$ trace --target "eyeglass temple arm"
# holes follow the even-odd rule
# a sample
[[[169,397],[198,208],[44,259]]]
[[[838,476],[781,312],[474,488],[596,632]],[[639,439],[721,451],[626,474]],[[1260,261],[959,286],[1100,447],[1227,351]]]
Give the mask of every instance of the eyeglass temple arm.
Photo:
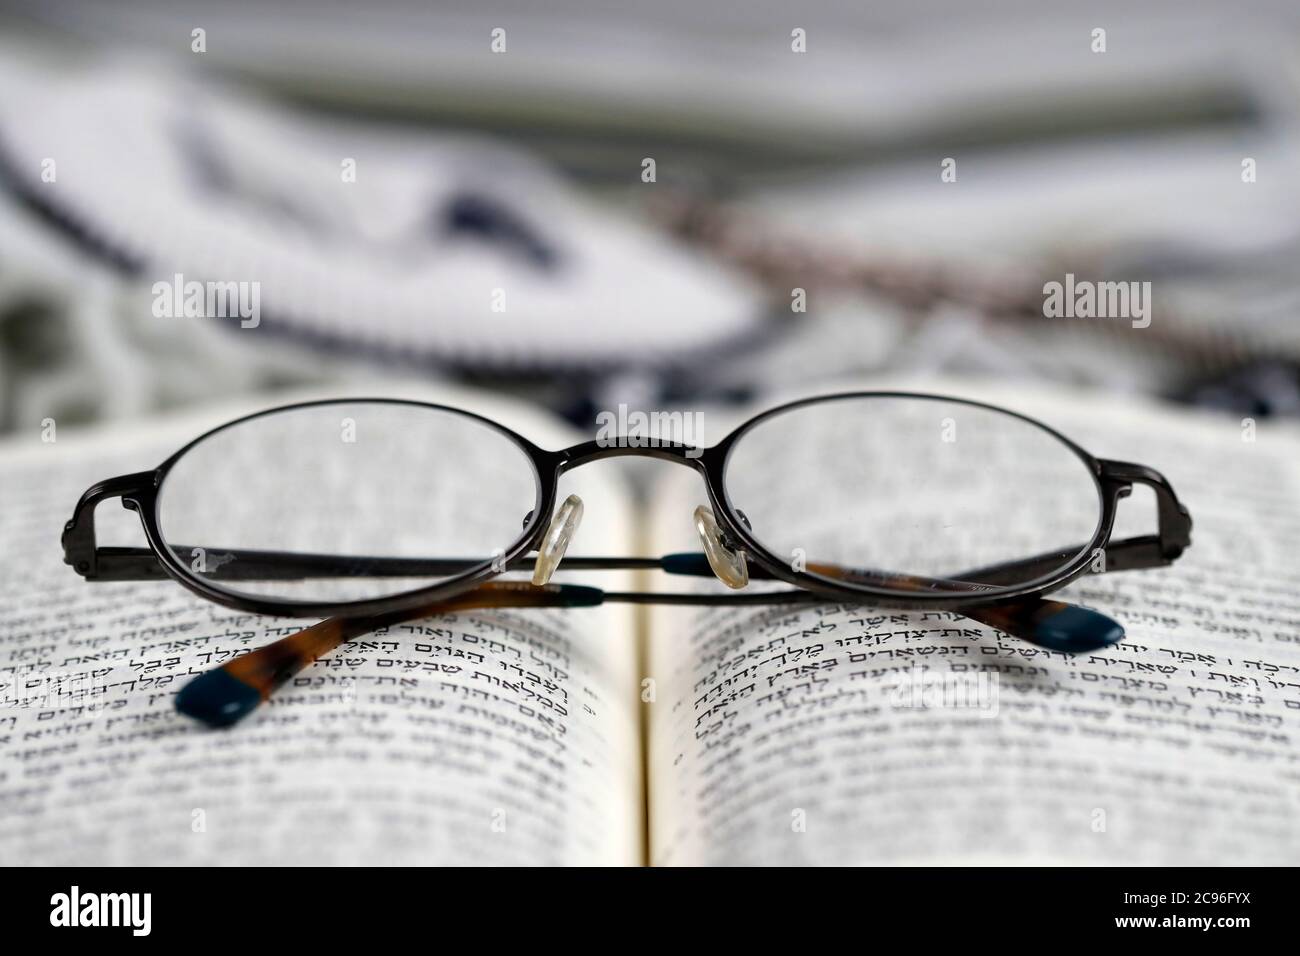
[[[516,607],[593,607],[606,602],[692,604],[754,604],[811,603],[825,600],[800,590],[745,594],[648,594],[636,592],[606,592],[594,587],[551,584],[536,586],[526,582],[489,582],[448,599],[382,614],[362,617],[331,617],[196,676],[180,690],[174,703],[178,711],[214,727],[228,726],[243,718],[297,673],[344,642],[386,626],[462,610]]]
[[[224,727],[237,723],[305,667],[346,641],[384,627],[438,614],[464,610],[512,607],[587,607],[609,602],[691,605],[757,605],[825,603],[825,598],[800,590],[743,594],[668,594],[633,592],[606,592],[586,586],[548,584],[538,587],[525,582],[490,582],[447,600],[369,617],[332,617],[200,674],[182,687],[175,700],[177,710],[212,727]],[[1069,652],[1098,649],[1122,638],[1122,628],[1100,614],[1060,602],[1031,598],[957,612],[1054,650]]]

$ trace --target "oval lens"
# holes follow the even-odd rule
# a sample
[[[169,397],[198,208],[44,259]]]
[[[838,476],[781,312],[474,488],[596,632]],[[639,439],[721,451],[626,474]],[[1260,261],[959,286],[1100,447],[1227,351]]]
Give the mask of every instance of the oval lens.
[[[758,421],[737,439],[725,463],[724,488],[731,508],[742,512],[757,542],[790,567],[836,583],[891,591],[910,597],[1010,590],[1048,576],[1074,561],[1093,539],[1102,514],[1099,488],[1086,462],[1068,445],[1043,427],[997,410],[945,399],[878,395],[835,398],[794,407]]]
[[[376,402],[338,402],[274,411],[219,430],[189,448],[164,476],[158,499],[159,526],[166,545],[195,576],[233,595],[325,603],[377,599],[420,589],[455,576],[508,551],[523,535],[525,517],[538,506],[539,482],[529,454],[507,434],[475,418],[455,412],[411,404]]]

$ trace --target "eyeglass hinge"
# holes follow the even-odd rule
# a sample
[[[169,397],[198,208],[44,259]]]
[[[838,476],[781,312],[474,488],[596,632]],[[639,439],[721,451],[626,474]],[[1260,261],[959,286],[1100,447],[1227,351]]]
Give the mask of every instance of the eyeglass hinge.
[[[64,562],[89,581],[99,577],[94,519],[95,508],[103,500],[114,497],[122,498],[125,507],[138,511],[138,503],[133,496],[152,490],[157,482],[157,471],[149,471],[111,478],[94,485],[85,492],[75,507],[73,516],[65,525],[61,537],[61,543],[64,553]]]

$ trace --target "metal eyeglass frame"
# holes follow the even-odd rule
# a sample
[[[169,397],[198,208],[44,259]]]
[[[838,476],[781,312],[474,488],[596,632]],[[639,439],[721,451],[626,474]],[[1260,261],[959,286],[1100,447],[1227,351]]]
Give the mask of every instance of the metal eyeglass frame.
[[[810,397],[772,408],[746,421],[711,448],[627,439],[591,440],[556,451],[545,450],[515,432],[480,415],[447,406],[397,399],[332,399],[281,406],[238,418],[198,436],[154,469],[99,481],[83,494],[62,534],[65,561],[87,580],[114,581],[172,578],[203,598],[237,609],[270,615],[329,617],[321,626],[339,638],[454,607],[531,606],[588,606],[610,602],[700,605],[786,603],[816,601],[953,610],[1043,645],[1041,620],[1071,606],[1042,599],[1091,570],[1096,549],[1105,549],[1104,571],[1160,567],[1174,562],[1190,543],[1191,517],[1162,474],[1144,465],[1096,458],[1051,427],[1020,413],[981,402],[924,393],[862,391]],[[240,551],[222,574],[227,579],[291,579],[368,572],[395,575],[450,574],[443,581],[392,596],[335,602],[267,598],[223,588],[189,568],[165,541],[159,525],[158,498],[169,471],[190,449],[219,432],[265,416],[306,408],[353,404],[393,404],[461,415],[489,427],[516,444],[532,465],[537,494],[517,539],[502,555],[481,559],[364,558],[261,551]],[[864,398],[897,398],[947,402],[991,411],[1023,421],[1055,438],[1079,458],[1093,478],[1099,499],[1099,520],[1093,535],[1071,559],[1060,551],[984,568],[943,581],[821,564],[797,570],[761,544],[727,494],[725,475],[729,454],[746,433],[769,418],[809,405]],[[706,553],[673,554],[660,557],[564,557],[565,570],[657,569],[673,574],[728,577],[718,563],[718,553],[756,564],[749,577],[786,582],[796,590],[718,593],[609,592],[585,586],[493,582],[503,573],[534,568],[539,560],[528,556],[543,546],[555,512],[560,476],[590,462],[625,456],[656,458],[691,467],[702,476],[716,525],[713,542],[705,535]],[[110,497],[139,513],[150,548],[98,547],[94,527],[94,508]],[[1110,541],[1118,503],[1137,483],[1153,489],[1157,503],[1157,534]],[[976,577],[983,579],[960,590],[937,591],[936,586],[963,584]],[[287,679],[277,672],[275,686]]]

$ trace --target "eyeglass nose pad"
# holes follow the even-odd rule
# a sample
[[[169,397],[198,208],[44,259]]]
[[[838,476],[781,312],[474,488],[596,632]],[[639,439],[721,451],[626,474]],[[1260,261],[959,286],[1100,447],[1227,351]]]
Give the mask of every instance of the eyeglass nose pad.
[[[569,495],[557,509],[539,547],[533,570],[532,583],[539,586],[547,584],[562,560],[569,543],[580,525],[584,510],[583,502],[577,495]]]
[[[746,558],[743,552],[734,550],[728,546],[711,510],[705,506],[698,506],[694,512],[695,524],[701,539],[704,552],[711,568],[717,578],[730,588],[737,589],[745,587],[749,581]]]

